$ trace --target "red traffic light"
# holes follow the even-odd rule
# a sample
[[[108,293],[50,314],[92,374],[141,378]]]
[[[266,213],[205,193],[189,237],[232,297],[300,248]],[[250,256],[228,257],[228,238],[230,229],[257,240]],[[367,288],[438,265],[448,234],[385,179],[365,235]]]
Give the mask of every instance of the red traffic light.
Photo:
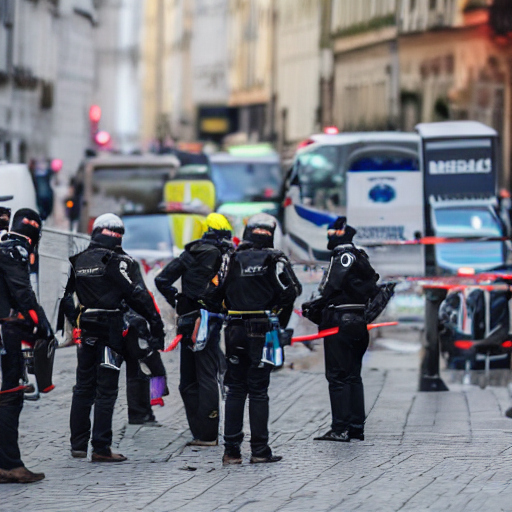
[[[111,140],[111,138],[110,134],[106,131],[98,131],[95,135],[94,139],[96,143],[100,146],[104,146],[108,144]]]
[[[89,118],[91,122],[93,122],[97,123],[100,121],[101,117],[101,108],[97,105],[92,105],[89,110]]]

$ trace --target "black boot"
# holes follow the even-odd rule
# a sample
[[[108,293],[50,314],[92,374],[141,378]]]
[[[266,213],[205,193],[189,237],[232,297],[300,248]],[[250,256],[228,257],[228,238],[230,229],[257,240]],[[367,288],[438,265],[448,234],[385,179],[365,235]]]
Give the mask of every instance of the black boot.
[[[314,438],[314,440],[326,441],[345,442],[349,442],[350,440],[349,432],[350,431],[346,430],[340,433],[337,433],[332,430],[329,430],[328,432],[321,436],[317,437]]]
[[[364,434],[364,430],[361,428],[354,427],[350,427],[349,430],[349,435],[350,439],[352,439],[364,441],[365,437]]]

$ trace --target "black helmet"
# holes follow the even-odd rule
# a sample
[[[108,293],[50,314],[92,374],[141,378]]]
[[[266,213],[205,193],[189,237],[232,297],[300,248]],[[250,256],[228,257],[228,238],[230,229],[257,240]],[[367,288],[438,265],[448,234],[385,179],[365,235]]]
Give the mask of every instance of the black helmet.
[[[26,208],[16,210],[12,220],[11,233],[17,234],[27,238],[33,250],[36,247],[39,241],[41,235],[42,225],[41,219],[38,213],[33,210]]]
[[[277,220],[271,215],[264,213],[259,213],[249,218],[243,236],[244,240],[254,243],[256,247],[269,248],[273,248],[275,230],[277,226]]]
[[[111,213],[107,213],[99,216],[93,224],[91,237],[92,241],[102,246],[113,250],[117,248],[121,247],[122,240],[125,230],[123,221],[116,215]]]
[[[357,232],[355,229],[347,224],[347,218],[344,216],[339,216],[334,222],[329,225],[327,233],[328,238],[328,242],[327,249],[332,250],[339,245],[347,243],[351,243],[354,236]]]

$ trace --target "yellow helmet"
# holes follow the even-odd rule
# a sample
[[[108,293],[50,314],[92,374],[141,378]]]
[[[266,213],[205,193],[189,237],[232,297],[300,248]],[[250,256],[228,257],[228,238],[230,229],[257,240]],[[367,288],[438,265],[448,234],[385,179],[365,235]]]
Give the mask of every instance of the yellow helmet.
[[[204,222],[204,231],[206,232],[210,230],[223,231],[232,231],[232,227],[227,219],[224,215],[217,213],[210,213],[206,218]]]

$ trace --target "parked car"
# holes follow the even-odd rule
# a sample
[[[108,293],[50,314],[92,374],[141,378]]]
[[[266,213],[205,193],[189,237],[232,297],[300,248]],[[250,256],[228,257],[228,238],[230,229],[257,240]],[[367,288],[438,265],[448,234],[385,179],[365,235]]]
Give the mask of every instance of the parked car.
[[[0,162],[0,196],[6,199],[0,204],[7,208],[11,208],[13,215],[19,208],[29,208],[38,211],[34,184],[28,167],[24,164],[13,164],[5,162]]]
[[[512,296],[506,285],[504,289],[464,286],[457,286],[449,291],[439,310],[439,335],[441,351],[445,357],[449,368],[456,369],[484,369],[487,362],[488,368],[510,368],[510,350],[512,346],[510,331],[510,320],[509,301]],[[505,283],[505,281],[498,279],[494,284]]]

